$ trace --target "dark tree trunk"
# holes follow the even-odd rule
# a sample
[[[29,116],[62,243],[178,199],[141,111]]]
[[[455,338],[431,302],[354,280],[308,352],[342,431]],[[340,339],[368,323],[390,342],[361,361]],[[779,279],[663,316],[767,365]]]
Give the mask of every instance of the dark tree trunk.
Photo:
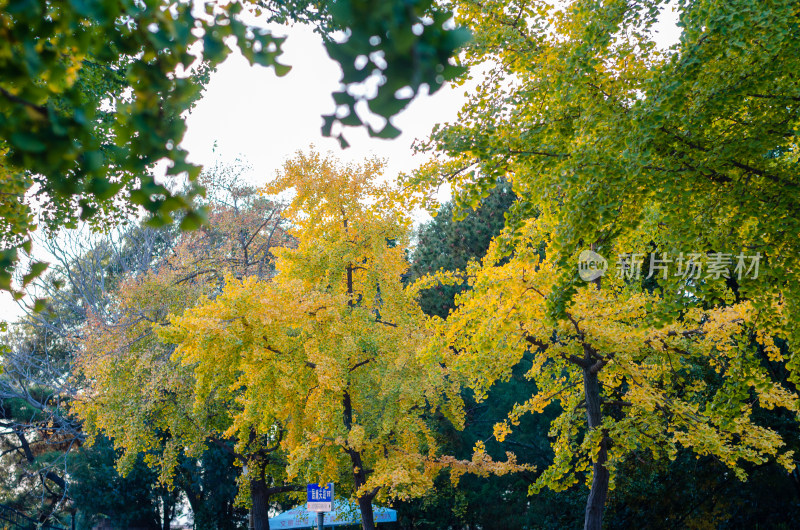
[[[203,506],[203,494],[200,482],[199,477],[192,475],[192,472],[182,467],[180,473],[177,478],[177,486],[183,491],[192,512],[196,518]]]
[[[371,496],[365,496],[358,498],[358,502],[362,518],[362,530],[375,530],[375,527]]]
[[[791,472],[790,477],[794,486],[797,495],[799,501],[800,499],[800,471],[796,466],[795,469]]]
[[[362,519],[362,530],[375,530],[375,525],[372,507],[372,501],[377,493],[377,490],[367,494],[364,494],[357,499]],[[367,474],[363,464],[360,452],[352,449],[346,449],[352,463],[355,488],[358,490],[366,484]],[[343,423],[348,432],[352,429],[353,415],[351,398],[348,390],[345,390],[343,397]],[[348,307],[354,307],[355,303],[353,299],[354,290],[353,287],[353,266],[348,264],[346,268],[346,282],[347,292],[349,296]],[[345,230],[348,230],[348,222],[345,218],[344,223]]]
[[[372,507],[372,501],[378,492],[377,489],[369,493],[364,494],[357,499],[362,518],[362,530],[375,530],[374,517]],[[360,452],[349,448],[345,450],[350,457],[353,470],[354,483],[356,490],[361,489],[366,483],[367,479],[367,475]],[[343,398],[343,421],[344,425],[349,432],[352,427],[352,406],[349,392],[345,391]]]
[[[587,499],[584,530],[600,530],[602,526],[602,519],[609,486],[609,473],[606,467],[608,438],[603,433],[596,459],[593,463],[593,478],[590,493]],[[584,367],[583,372],[588,426],[590,430],[601,428],[602,420],[600,387],[597,373],[601,365],[594,364]]]
[[[26,437],[21,429],[17,427],[12,427],[12,428],[20,443],[20,449],[22,449],[26,459],[29,464],[33,464],[35,460],[35,456]],[[44,473],[40,472],[41,476],[59,486],[62,490],[66,490],[66,483],[64,479],[51,470],[49,470]]]
[[[362,519],[362,530],[375,530],[375,524],[372,506],[372,502],[378,491],[377,489],[369,493],[364,494],[357,499]],[[348,453],[350,457],[354,472],[354,483],[357,490],[361,489],[366,483],[366,473],[363,466],[363,462],[360,452],[350,449]]]
[[[251,514],[251,527],[255,530],[270,530],[269,517],[269,507],[270,489],[263,479],[251,480],[251,499],[252,503]]]

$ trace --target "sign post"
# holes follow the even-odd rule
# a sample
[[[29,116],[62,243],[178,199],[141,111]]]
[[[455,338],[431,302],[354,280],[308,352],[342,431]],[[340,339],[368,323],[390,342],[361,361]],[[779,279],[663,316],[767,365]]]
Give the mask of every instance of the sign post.
[[[307,485],[307,510],[317,512],[317,526],[318,530],[323,530],[324,526],[324,513],[333,511],[333,494],[334,486],[332,482],[323,487],[317,484],[313,483]]]

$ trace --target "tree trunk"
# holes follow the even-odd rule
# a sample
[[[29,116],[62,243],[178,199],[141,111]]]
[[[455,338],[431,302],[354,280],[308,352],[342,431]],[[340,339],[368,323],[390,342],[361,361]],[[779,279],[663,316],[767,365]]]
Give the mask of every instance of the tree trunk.
[[[365,493],[357,499],[362,518],[362,530],[375,530],[375,526],[372,505],[372,501],[379,490],[376,490],[370,493]],[[347,447],[346,452],[350,457],[353,469],[354,486],[357,491],[365,485],[367,480],[367,475],[360,452]],[[349,392],[345,391],[343,398],[343,421],[344,425],[349,432],[352,427],[352,406]]]
[[[607,460],[607,437],[603,433],[596,459],[593,463],[593,478],[590,493],[587,499],[584,530],[600,530],[602,526],[602,519],[609,486],[609,473],[605,465]],[[602,422],[600,387],[597,372],[600,366],[589,365],[583,369],[584,375],[584,386],[588,425],[590,430],[601,428]]]
[[[163,508],[162,530],[170,530],[171,523],[173,512],[174,505],[171,501],[169,492],[165,490],[161,497]]]
[[[792,481],[795,488],[795,491],[799,501],[800,499],[800,471],[797,466],[796,466],[792,472],[790,473],[790,477]]]
[[[375,530],[375,526],[372,503],[372,496],[364,496],[358,498],[358,503],[362,518],[362,530]]]
[[[375,525],[372,507],[372,502],[377,492],[369,494],[365,494],[357,498],[362,520],[362,530],[375,530]],[[352,449],[347,449],[353,468],[355,489],[358,490],[366,484],[367,475],[363,463],[360,452]],[[348,432],[352,427],[353,415],[351,399],[348,391],[346,390],[343,396],[343,423]],[[353,297],[354,292],[353,285],[353,268],[349,263],[346,269],[346,280],[347,292],[349,296],[348,306],[352,308],[355,304]],[[345,218],[344,223],[345,231],[348,227],[348,222]]]
[[[269,503],[270,493],[266,482],[262,479],[251,481],[251,499],[252,503],[251,512],[251,527],[255,530],[270,530],[269,517]]]

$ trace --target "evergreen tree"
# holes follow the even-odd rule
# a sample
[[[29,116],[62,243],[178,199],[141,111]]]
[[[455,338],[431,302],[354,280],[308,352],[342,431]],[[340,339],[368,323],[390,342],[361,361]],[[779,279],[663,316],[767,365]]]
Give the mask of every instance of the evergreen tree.
[[[444,204],[432,220],[419,228],[416,235],[417,241],[411,255],[410,279],[416,279],[439,270],[453,271],[464,270],[470,260],[479,259],[485,254],[492,239],[499,234],[505,223],[505,215],[515,198],[509,182],[501,179],[478,208],[460,212],[455,211],[453,203],[449,202]],[[460,285],[440,285],[440,286],[422,291],[420,295],[420,306],[426,314],[444,318],[454,306],[454,296],[465,288]],[[457,213],[462,213],[464,218],[456,219]]]

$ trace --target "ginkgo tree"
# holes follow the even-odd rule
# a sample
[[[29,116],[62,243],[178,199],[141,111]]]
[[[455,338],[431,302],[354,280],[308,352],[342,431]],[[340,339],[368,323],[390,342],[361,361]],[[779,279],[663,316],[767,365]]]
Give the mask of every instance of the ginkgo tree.
[[[289,476],[322,483],[335,480],[338,492],[348,492],[359,504],[364,530],[375,528],[371,502],[377,498],[406,498],[423,494],[442,465],[438,458],[436,437],[427,421],[433,413],[444,413],[459,423],[462,411],[457,385],[435,355],[424,357],[418,355],[431,336],[413,293],[400,281],[408,266],[405,251],[411,220],[389,184],[380,184],[382,162],[371,159],[360,165],[342,165],[334,159],[313,152],[292,158],[264,192],[274,194],[289,191],[294,195],[285,213],[297,245],[276,250],[276,276],[269,282],[230,280],[221,295],[173,319],[170,327],[159,332],[164,339],[177,345],[175,354],[195,375],[198,408],[211,396],[235,390],[240,411],[235,414],[229,433],[245,428],[265,433],[278,421],[287,431],[281,443],[287,453]]]
[[[111,261],[103,251],[112,244],[101,241],[95,251],[76,265],[88,279],[74,289],[83,295],[79,302],[87,313],[86,322],[69,330],[76,352],[74,379],[80,391],[74,393],[71,411],[79,416],[88,435],[101,433],[111,439],[119,452],[118,469],[127,473],[143,454],[146,462],[159,472],[160,481],[174,487],[179,466],[189,457],[200,457],[211,444],[226,452],[248,471],[240,477],[239,501],[251,505],[251,518],[256,529],[268,528],[268,513],[273,495],[299,489],[285,480],[285,464],[279,444],[284,431],[278,422],[258,433],[243,426],[234,433],[239,436],[227,435],[238,395],[234,389],[223,389],[201,400],[195,400],[195,375],[191,367],[183,366],[173,358],[174,345],[159,338],[155,331],[168,324],[170,317],[221,291],[227,276],[267,278],[273,274],[273,247],[291,243],[279,213],[280,205],[258,195],[255,189],[238,180],[242,167],[218,167],[199,178],[208,191],[209,224],[198,231],[168,234],[166,228],[146,230],[155,239],[162,238],[148,248],[130,237],[123,252],[135,255],[133,266],[123,268],[110,278],[86,263],[91,258],[102,264]],[[201,508],[198,499],[189,499],[196,514]]]
[[[605,453],[621,450],[636,431],[658,425],[652,419],[635,424],[618,418],[635,417],[645,395],[613,397],[617,379],[624,389],[658,373],[648,359],[660,359],[665,371],[657,387],[677,408],[686,392],[696,392],[693,416],[662,405],[666,434],[686,417],[713,426],[694,431],[674,441],[735,464],[727,446],[732,443],[748,447],[770,440],[762,449],[743,450],[751,462],[771,455],[781,442],[752,424],[745,409],[738,419],[715,416],[727,406],[746,405],[744,395],[769,408],[775,395],[794,412],[794,392],[800,380],[796,315],[799,302],[797,268],[797,130],[800,95],[796,81],[800,43],[798,2],[632,0],[603,2],[533,0],[517,2],[463,0],[454,3],[458,21],[473,30],[475,38],[464,54],[465,65],[482,67],[483,74],[456,122],[438,128],[425,147],[441,156],[409,179],[429,192],[448,182],[460,206],[476,205],[500,177],[508,178],[518,199],[509,212],[506,235],[496,243],[495,255],[468,276],[474,288],[447,324],[449,343],[466,352],[493,352],[493,366],[509,369],[520,351],[505,344],[516,341],[565,366],[550,377],[600,377],[600,395],[618,405],[601,423],[590,409],[586,411],[593,434],[585,454],[594,458],[597,484],[587,506],[587,527],[597,528],[604,484],[615,461]],[[577,256],[589,247],[609,260],[601,290],[591,291],[578,275]],[[503,304],[519,298],[504,326],[522,322],[543,326],[533,342],[518,330],[490,333]],[[505,372],[486,370],[465,355],[457,360],[470,376],[487,384]],[[627,271],[623,282],[610,281],[615,266],[634,266],[638,254],[643,273],[638,281]],[[704,327],[736,312],[712,346]],[[751,384],[724,398],[735,367],[745,373],[742,383]],[[575,396],[562,402],[567,418],[581,401],[569,388],[556,397]],[[687,383],[675,360],[694,364],[693,383]],[[678,39],[671,43],[660,35],[671,18]],[[538,380],[545,398],[563,386]],[[565,361],[555,346],[564,342],[574,349]],[[667,267],[646,279],[650,263]],[[594,385],[587,385],[584,407],[591,405]],[[646,333],[668,333],[665,346]],[[643,449],[663,441],[640,436]],[[544,242],[545,263],[532,260]],[[707,396],[695,388],[706,373]],[[694,274],[678,274],[692,260]],[[610,374],[616,370],[631,371],[628,377]],[[795,464],[786,456],[780,462],[789,468]],[[559,475],[545,472],[543,482]],[[605,425],[613,420],[619,431]]]
[[[527,375],[536,385],[531,398],[514,406],[507,419],[496,424],[493,436],[502,442],[526,413],[539,413],[555,402],[561,412],[551,425],[553,463],[539,475],[531,489],[533,493],[546,486],[559,492],[576,484],[585,475],[591,486],[586,508],[585,528],[600,529],[604,504],[618,464],[632,452],[673,459],[681,448],[716,457],[744,480],[744,465],[775,459],[788,470],[794,469],[793,452],[777,432],[754,418],[755,411],[782,408],[796,417],[800,409],[800,399],[792,387],[777,383],[763,360],[783,361],[782,353],[771,336],[757,328],[758,310],[748,301],[704,309],[690,306],[677,320],[664,324],[653,317],[653,307],[661,303],[661,297],[615,278],[578,289],[562,315],[554,317],[548,303],[558,290],[559,269],[551,258],[542,258],[539,250],[542,234],[537,229],[527,229],[528,240],[509,257],[496,241],[482,265],[473,264],[467,272],[471,289],[458,296],[458,306],[440,325],[440,333],[431,347],[438,351],[449,350],[448,367],[469,377],[469,385],[484,397],[495,382],[507,379],[526,353],[534,354]]]

